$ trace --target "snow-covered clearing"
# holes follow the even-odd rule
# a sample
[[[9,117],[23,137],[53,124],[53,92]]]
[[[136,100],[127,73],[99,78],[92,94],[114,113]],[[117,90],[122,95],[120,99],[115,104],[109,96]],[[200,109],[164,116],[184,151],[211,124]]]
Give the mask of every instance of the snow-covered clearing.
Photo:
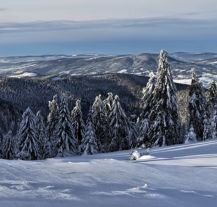
[[[46,206],[58,207],[56,206],[67,207],[72,206],[79,207],[83,206],[96,207],[112,206],[117,207],[137,206],[158,207],[193,207],[216,206],[217,202],[217,141],[211,141],[207,142],[187,145],[180,145],[169,147],[152,149],[151,155],[145,155],[136,161],[129,161],[129,155],[130,151],[127,151],[78,157],[49,159],[44,161],[16,161],[0,160],[0,206],[15,207],[40,207]]]

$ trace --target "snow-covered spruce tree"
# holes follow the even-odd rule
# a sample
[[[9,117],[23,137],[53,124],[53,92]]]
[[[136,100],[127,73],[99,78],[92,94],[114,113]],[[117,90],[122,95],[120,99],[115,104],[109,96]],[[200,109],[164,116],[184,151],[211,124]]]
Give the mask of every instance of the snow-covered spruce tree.
[[[38,111],[36,114],[36,123],[37,135],[39,142],[40,140],[41,149],[43,154],[42,155],[43,158],[46,158],[51,156],[51,148],[50,143],[48,137],[47,129],[45,125],[43,115],[42,117],[41,111]]]
[[[189,106],[188,104],[189,113],[190,125],[192,125],[194,129],[197,136],[197,139],[201,141],[203,140],[204,126],[204,118],[206,114],[206,106],[207,106],[202,85],[199,81],[196,75],[195,70],[192,75],[192,79],[190,88],[189,93]]]
[[[129,136],[130,138],[130,144],[131,148],[133,148],[138,147],[138,143],[139,131],[139,123],[138,125],[139,120],[136,115],[132,115],[128,118],[130,130],[129,132],[130,132]]]
[[[145,141],[144,138],[145,137],[146,137],[148,133],[149,129],[149,120],[146,118],[143,119],[139,122],[137,123],[138,127],[138,132],[137,143],[137,147],[143,146],[148,147],[150,142],[148,142],[150,141],[146,139]]]
[[[141,101],[141,107],[143,110],[143,112],[141,113],[139,122],[137,123],[138,125],[138,133],[137,142],[137,146],[149,146],[150,144],[148,139],[146,138],[145,140],[145,137],[147,137],[149,126],[149,121],[146,117],[145,119],[145,114],[147,111],[148,106],[149,108],[149,104],[153,96],[153,94],[155,87],[157,79],[157,77],[152,71],[149,75],[149,80],[147,83],[145,89],[144,87],[142,93],[143,95]]]
[[[149,121],[146,117],[145,119],[145,115],[147,112],[148,107],[149,109],[149,104],[153,96],[153,94],[155,87],[157,79],[157,76],[152,72],[150,73],[149,74],[149,80],[147,83],[145,88],[143,88],[142,95],[141,103],[141,107],[143,110],[139,118],[140,118],[138,122],[137,121],[138,129],[137,146],[143,146],[148,144],[149,140],[145,139],[145,138],[147,135],[149,127]],[[144,143],[145,142],[147,143]]]
[[[212,139],[216,139],[217,137],[217,105],[214,106],[214,111],[211,118],[211,129]]]
[[[94,154],[98,152],[98,148],[97,144],[95,131],[94,126],[92,120],[92,112],[90,109],[88,116],[88,117],[85,128],[85,135],[82,141],[82,147],[84,156],[85,155],[90,155]]]
[[[47,157],[52,157],[56,156],[56,150],[54,145],[56,136],[55,134],[55,130],[57,126],[59,119],[58,121],[59,115],[59,97],[56,95],[54,95],[52,101],[49,101],[48,108],[49,106],[49,113],[47,119],[47,124],[48,142],[47,144],[49,152],[47,153]]]
[[[186,134],[185,144],[193,143],[197,142],[197,140],[195,132],[193,126],[191,126],[187,135]]]
[[[72,111],[71,110],[72,123],[75,135],[76,140],[77,138],[78,144],[79,145],[81,145],[81,143],[84,137],[85,129],[85,125],[83,119],[83,117],[81,109],[81,103],[79,99],[78,101],[77,99],[76,104]]]
[[[19,130],[17,138],[18,138],[17,147],[17,156],[19,159],[28,160],[37,160],[42,158],[42,154],[40,141],[38,140],[37,133],[36,125],[35,116],[29,107],[28,107],[22,116],[22,121],[21,121]]]
[[[113,95],[114,94],[110,92],[106,95],[109,95],[107,97],[103,102],[105,109],[106,116],[109,117],[110,112],[111,114],[113,99],[114,101]]]
[[[78,152],[78,142],[76,138],[75,137],[74,131],[70,114],[68,107],[68,103],[66,99],[63,97],[62,96],[59,109],[58,124],[57,122],[56,128],[54,134],[55,136],[53,140],[53,145],[55,148],[55,154],[60,156],[64,156],[68,154],[77,154]]]
[[[149,74],[149,80],[145,88],[143,88],[142,94],[143,92],[142,101],[142,108],[144,108],[144,110],[147,106],[149,102],[152,97],[155,87],[157,79],[156,75],[152,72]]]
[[[216,82],[214,81],[212,81],[209,86],[207,96],[207,104],[208,110],[210,114],[213,113],[214,107],[216,103],[217,105],[217,89]]]
[[[147,88],[148,93],[147,98],[145,101],[141,120],[143,123],[146,118],[144,127],[144,143],[148,143],[152,145],[159,145],[159,146],[176,144],[181,142],[180,137],[180,122],[178,112],[178,107],[176,93],[176,88],[172,76],[169,64],[167,58],[167,52],[161,50],[159,60],[156,84],[153,91],[153,88],[150,93]],[[149,128],[146,133],[146,125],[147,121],[149,124]]]
[[[53,135],[55,129],[58,122],[59,112],[58,100],[58,96],[56,95],[54,95],[52,101],[49,101],[49,106],[48,104],[49,110],[49,114],[47,118],[47,128],[49,140],[51,140],[54,135],[54,133]]]
[[[2,157],[3,159],[7,159],[11,160],[15,158],[15,137],[14,139],[12,131],[10,131],[3,137],[2,146]]]
[[[203,141],[204,141],[208,139],[212,138],[211,128],[210,124],[210,120],[208,119],[207,115],[205,115],[203,121]]]
[[[112,106],[112,110],[110,116],[110,122],[111,136],[110,151],[115,151],[129,149],[131,146],[132,141],[130,135],[130,128],[128,119],[124,111],[121,106],[119,97],[120,96],[116,95],[113,102]]]
[[[2,157],[2,147],[3,137],[0,136],[0,160]]]
[[[105,109],[104,104],[101,98],[101,95],[97,95],[99,96],[96,96],[95,100],[92,106],[92,117],[96,135],[97,141],[98,150],[101,152],[105,152],[109,151],[108,145],[110,144],[110,134],[108,118]]]

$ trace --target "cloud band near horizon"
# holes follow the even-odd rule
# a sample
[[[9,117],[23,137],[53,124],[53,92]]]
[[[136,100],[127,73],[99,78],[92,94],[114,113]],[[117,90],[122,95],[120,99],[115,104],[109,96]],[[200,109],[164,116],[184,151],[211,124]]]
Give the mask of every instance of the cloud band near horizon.
[[[158,52],[162,47],[172,52],[178,51],[195,52],[201,52],[206,51],[217,52],[216,44],[217,46],[217,22],[214,20],[199,20],[191,19],[169,18],[150,18],[148,19],[137,19],[117,20],[83,21],[78,22],[72,21],[61,21],[41,22],[0,24],[0,56],[15,55],[30,55],[51,54],[100,53],[118,54],[123,53]]]

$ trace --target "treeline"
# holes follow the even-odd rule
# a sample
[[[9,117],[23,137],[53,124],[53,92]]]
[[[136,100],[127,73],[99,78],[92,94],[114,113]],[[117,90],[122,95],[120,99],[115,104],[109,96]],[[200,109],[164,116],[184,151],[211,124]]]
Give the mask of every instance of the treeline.
[[[199,141],[216,138],[217,134],[217,106],[216,83],[212,82],[207,92],[205,92],[195,73],[193,72],[188,101],[189,120],[187,120],[188,125],[185,131],[186,136],[181,135],[182,127],[180,120],[176,94],[176,90],[166,52],[162,51],[160,52],[158,69],[156,74],[151,74],[149,81],[143,91],[143,96],[141,102],[142,112],[139,117],[129,118],[122,107],[119,96],[108,93],[107,97],[97,96],[90,107],[86,122],[83,119],[83,115],[81,105],[81,101],[77,100],[74,108],[70,111],[68,96],[63,94],[60,96],[55,95],[48,105],[49,109],[49,114],[45,120],[40,111],[35,114],[28,107],[24,113],[16,136],[10,131],[4,136],[0,144],[0,154],[3,159],[12,159],[35,160],[58,156],[89,154],[93,154],[99,152],[107,152],[131,149],[137,147],[145,147],[160,146],[176,144],[187,142]]]
[[[189,110],[189,131],[186,136],[186,142],[191,142],[196,140],[200,141],[204,141],[208,139],[216,139],[217,137],[217,89],[216,82],[212,81],[209,86],[207,91],[206,92],[202,84],[197,77],[195,72],[193,72],[192,77],[191,85],[190,87],[188,103],[189,102],[188,108]]]
[[[75,106],[71,111],[69,110],[67,97],[63,95],[62,97],[54,96],[52,101],[49,101],[49,112],[46,123],[40,111],[35,115],[30,108],[27,108],[23,114],[19,129],[17,135],[13,136],[12,132],[10,131],[4,136],[1,145],[1,150],[2,158],[7,159],[15,159],[32,160],[43,159],[51,157],[71,155],[92,154],[99,152],[105,152],[129,149],[135,146],[133,135],[134,129],[128,119],[120,103],[119,96],[115,96],[111,93],[108,93],[108,97],[102,100],[101,95],[97,96],[92,106],[89,111],[88,117],[86,123],[84,123],[80,100],[77,100]]]

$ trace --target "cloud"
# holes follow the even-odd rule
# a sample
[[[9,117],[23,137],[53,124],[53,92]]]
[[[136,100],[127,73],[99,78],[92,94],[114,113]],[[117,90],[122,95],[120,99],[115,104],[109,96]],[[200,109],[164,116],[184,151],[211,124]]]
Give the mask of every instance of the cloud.
[[[130,53],[148,51],[157,51],[161,48],[167,48],[168,50],[179,51],[216,51],[215,45],[217,44],[216,36],[217,34],[217,23],[215,19],[211,20],[187,18],[164,18],[131,19],[84,21],[58,21],[40,22],[18,23],[0,23],[0,48],[2,48],[1,54],[4,54],[7,48],[7,54],[12,55],[15,50],[19,54],[24,54],[23,50],[26,49],[25,54],[33,54],[34,50],[37,54],[53,53],[61,51],[64,53],[86,53],[90,52],[99,53]]]
[[[0,17],[0,22],[6,22],[10,21],[14,22],[39,21],[68,20],[88,20],[111,19],[123,18],[127,19],[140,18],[150,18],[162,16],[185,17],[193,16],[195,18],[206,18],[213,17],[217,18],[217,15],[215,9],[217,5],[217,0],[190,0],[186,1],[174,0],[165,0],[161,1],[157,0],[137,0],[136,3],[132,0],[87,0],[36,0],[38,1],[23,0],[15,1],[1,0],[5,2],[2,5],[7,8],[8,12],[4,12],[4,16]]]
[[[107,20],[85,21],[43,21],[23,23],[0,23],[0,31],[6,33],[21,32],[40,31],[38,32],[49,31],[55,31],[62,30],[66,32],[69,30],[77,30],[98,29],[112,29],[141,28],[145,29],[150,28],[155,28],[159,27],[159,28],[163,29],[163,27],[186,27],[190,26],[195,28],[196,27],[210,26],[214,28],[217,24],[215,19],[211,20],[198,19],[186,18],[165,18],[162,17],[158,18],[152,18],[130,19],[125,19]],[[214,33],[217,30],[217,29],[214,29]]]
[[[133,38],[136,40],[147,39],[154,39],[158,41],[162,38],[170,39],[186,38],[190,39],[196,37],[206,39],[217,34],[217,22],[214,20],[202,20],[174,18],[149,18],[147,19],[137,19],[115,20],[80,21],[54,21],[46,22],[12,23],[4,23],[0,24],[0,43],[15,42],[52,42],[75,41],[84,41],[82,42],[101,40],[119,40]]]
[[[0,8],[0,12],[5,11],[7,9],[3,8]]]

